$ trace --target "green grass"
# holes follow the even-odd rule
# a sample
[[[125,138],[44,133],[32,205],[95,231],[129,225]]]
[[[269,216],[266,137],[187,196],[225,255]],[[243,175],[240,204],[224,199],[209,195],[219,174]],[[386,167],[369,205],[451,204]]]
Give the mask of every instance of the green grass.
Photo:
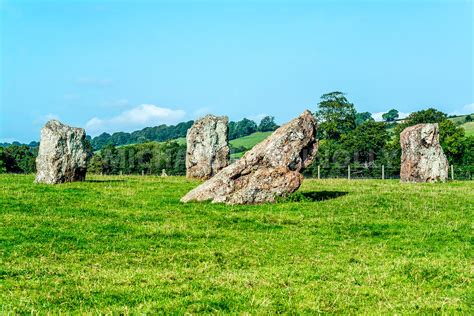
[[[463,124],[462,123],[461,127],[464,128],[466,137],[467,136],[474,136],[474,122],[467,122]]]
[[[229,142],[231,146],[236,147],[244,147],[247,149],[251,149],[253,146],[262,141],[270,135],[273,133],[271,132],[256,132],[252,134],[244,137],[243,137],[232,140]]]
[[[453,117],[447,118],[450,120],[454,123],[461,124],[465,122],[465,119],[467,115],[469,115],[474,116],[474,113],[470,113],[472,114],[461,115]]]
[[[286,313],[355,313],[360,314],[473,313],[472,264],[472,224],[474,201],[474,182],[454,182],[443,184],[403,184],[390,180],[306,180],[299,191],[312,201],[243,206],[230,206],[206,203],[180,204],[179,198],[199,183],[178,177],[89,177],[94,181],[51,186],[33,184],[33,176],[0,175],[0,309],[2,313],[134,313],[240,313],[263,314]]]
[[[248,150],[254,147],[254,146],[262,141],[270,135],[273,133],[271,132],[255,132],[255,133],[239,138],[229,141],[230,145],[235,148],[242,147],[246,148],[246,150]],[[233,153],[230,155],[231,159],[238,159],[242,157],[245,152],[240,152],[238,153]]]

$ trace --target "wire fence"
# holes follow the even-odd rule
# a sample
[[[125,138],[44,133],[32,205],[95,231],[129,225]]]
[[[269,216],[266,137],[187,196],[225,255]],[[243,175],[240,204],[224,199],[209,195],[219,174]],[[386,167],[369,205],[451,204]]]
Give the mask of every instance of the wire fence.
[[[309,171],[304,172],[305,178],[322,179],[340,178],[353,179],[400,179],[400,167],[388,167],[383,165],[361,166],[356,166],[352,165],[344,166],[335,165],[333,166],[318,166]],[[473,180],[474,170],[474,166],[460,166],[450,165],[448,171],[448,180]]]

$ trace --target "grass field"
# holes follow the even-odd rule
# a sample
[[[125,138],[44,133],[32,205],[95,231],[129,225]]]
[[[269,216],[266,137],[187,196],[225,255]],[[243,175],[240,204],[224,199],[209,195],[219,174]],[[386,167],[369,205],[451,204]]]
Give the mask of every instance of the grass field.
[[[239,147],[243,147],[247,150],[251,149],[254,146],[269,136],[273,132],[255,132],[253,134],[235,139],[229,141],[230,145],[237,148]],[[231,158],[233,159],[237,159],[243,156],[244,152],[238,152],[240,153],[235,153],[231,154]]]
[[[33,176],[0,175],[0,313],[100,313],[176,312],[183,313],[225,312],[261,314],[286,313],[453,313],[473,314],[472,261],[472,222],[474,207],[474,182],[454,182],[442,184],[403,184],[390,180],[305,180],[299,202],[282,202],[272,205],[230,206],[206,203],[180,204],[179,198],[199,183],[176,177],[90,177],[88,182],[50,186],[33,184]]]
[[[263,140],[271,134],[273,133],[271,132],[256,132],[252,134],[244,137],[242,137],[232,140],[229,141],[230,145],[234,147],[244,147],[248,149],[250,149],[255,145]]]
[[[474,122],[468,122],[461,125],[461,127],[463,127],[465,131],[465,135],[468,136],[474,136]]]

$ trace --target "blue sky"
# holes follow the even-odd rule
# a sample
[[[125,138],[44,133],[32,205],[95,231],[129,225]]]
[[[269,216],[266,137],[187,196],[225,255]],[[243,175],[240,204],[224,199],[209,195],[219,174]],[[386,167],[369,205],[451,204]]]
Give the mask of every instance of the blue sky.
[[[85,127],[87,132],[94,136],[102,132],[129,131],[163,123],[170,124],[195,118],[207,113],[224,114],[235,120],[245,117],[257,119],[266,114],[273,115],[280,124],[308,109],[315,110],[321,94],[335,90],[344,91],[358,110],[379,113],[394,108],[406,113],[429,107],[435,107],[450,114],[474,112],[473,79],[473,1],[180,1],[22,1],[0,0],[0,52],[1,58],[0,81],[0,141],[18,140],[24,142],[38,139],[41,126],[50,118],[58,118],[69,125]]]

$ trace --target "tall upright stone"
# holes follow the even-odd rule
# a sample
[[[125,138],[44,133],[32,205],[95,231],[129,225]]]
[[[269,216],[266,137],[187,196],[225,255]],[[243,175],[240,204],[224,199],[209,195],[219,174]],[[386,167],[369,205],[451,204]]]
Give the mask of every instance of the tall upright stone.
[[[87,168],[86,163],[87,156],[86,135],[85,130],[81,128],[74,128],[66,125],[56,120],[49,120],[41,131],[41,137],[38,155],[36,161],[36,166],[37,172],[35,182],[39,183],[54,184],[85,180]]]
[[[311,164],[313,157],[317,150],[316,130],[317,126],[315,119],[310,111],[305,111],[302,115],[279,128],[263,141],[255,146],[240,159],[222,170],[209,180],[187,193],[180,201],[184,202],[209,200],[213,202],[221,202],[229,204],[246,204],[270,202],[274,202],[276,197],[284,196],[298,190],[303,180],[301,170]]]
[[[419,124],[405,128],[400,135],[400,142],[402,151],[400,177],[402,182],[426,182],[445,181],[448,177],[448,162],[439,142],[439,131],[438,124]]]
[[[203,118],[196,121],[188,131],[186,139],[187,141],[186,164],[186,175],[188,178],[209,179],[229,164],[228,128],[228,117],[219,117],[212,115],[208,115]]]

